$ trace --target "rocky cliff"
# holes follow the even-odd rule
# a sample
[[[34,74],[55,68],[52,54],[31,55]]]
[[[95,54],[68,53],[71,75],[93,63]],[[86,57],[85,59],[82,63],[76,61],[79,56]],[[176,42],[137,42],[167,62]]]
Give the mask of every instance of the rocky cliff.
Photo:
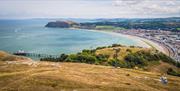
[[[78,25],[78,23],[71,21],[57,21],[53,22],[47,22],[49,23],[45,25],[45,27],[58,28],[68,28]]]

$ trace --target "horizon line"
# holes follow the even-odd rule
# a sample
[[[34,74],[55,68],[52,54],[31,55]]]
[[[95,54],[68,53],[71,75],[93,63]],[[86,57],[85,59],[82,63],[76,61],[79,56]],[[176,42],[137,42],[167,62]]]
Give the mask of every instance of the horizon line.
[[[180,18],[180,16],[174,16],[170,17],[126,17],[128,18],[123,17],[125,18],[121,17],[107,18],[103,17],[91,18],[85,18],[71,17],[54,17],[56,18],[50,17],[43,17],[45,18],[41,17],[29,18],[25,17],[27,18],[0,18],[0,20],[20,20],[33,19],[150,19],[163,18]]]

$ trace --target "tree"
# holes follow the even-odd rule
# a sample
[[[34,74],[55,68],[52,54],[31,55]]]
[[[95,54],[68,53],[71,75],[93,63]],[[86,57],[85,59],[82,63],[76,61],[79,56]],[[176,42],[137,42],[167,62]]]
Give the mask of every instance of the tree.
[[[59,58],[60,61],[65,61],[68,56],[69,55],[63,54],[61,54]]]
[[[117,67],[119,66],[119,60],[117,59],[112,59],[107,63],[112,66]]]
[[[113,48],[114,52],[115,50],[114,59],[117,59],[118,55],[119,51],[120,53],[120,48]]]

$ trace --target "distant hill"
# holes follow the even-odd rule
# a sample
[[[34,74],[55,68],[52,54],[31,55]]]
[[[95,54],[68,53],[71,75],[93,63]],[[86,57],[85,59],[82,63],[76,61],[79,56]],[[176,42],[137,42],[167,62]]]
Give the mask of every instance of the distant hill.
[[[73,25],[78,25],[78,23],[71,21],[57,21],[53,22],[50,22],[44,26],[46,27],[59,28],[69,28],[75,26]]]
[[[114,19],[101,19],[97,21],[99,22],[87,23],[89,22],[85,23],[81,23],[82,26],[85,26],[91,28],[95,28],[97,26],[108,26],[121,27],[127,29],[143,29],[156,30],[160,30],[175,31],[179,31],[178,29],[180,26],[180,17],[173,17],[171,18],[154,18],[150,19],[152,18],[145,19],[147,18],[143,19],[138,18],[136,19],[118,19],[120,18]]]
[[[109,19],[100,18],[102,19],[93,19],[88,21],[92,21],[90,22],[73,22],[73,24],[70,24],[65,21],[69,21],[68,20],[64,21],[49,22],[46,26],[47,27],[53,27],[66,28],[75,27],[73,26],[74,24],[76,28],[91,29],[96,29],[97,26],[101,26],[116,27],[112,29],[118,29],[120,26],[121,30],[122,28],[127,29],[143,29],[156,30],[160,30],[158,29],[162,30],[175,31],[179,31],[180,25],[180,17],[171,17],[169,18],[134,18],[130,19],[126,18],[125,19],[121,18]]]

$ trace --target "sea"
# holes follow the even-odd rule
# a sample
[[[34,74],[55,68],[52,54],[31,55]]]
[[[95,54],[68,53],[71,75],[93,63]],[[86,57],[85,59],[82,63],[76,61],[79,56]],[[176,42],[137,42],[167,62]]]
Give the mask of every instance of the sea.
[[[92,31],[88,31],[85,29],[75,29],[55,28],[48,28],[44,26],[49,22],[55,20],[47,19],[19,19],[9,20],[5,19],[7,20],[0,20],[0,49],[1,51],[5,51],[11,53],[16,52],[20,50],[31,53],[44,54],[59,55],[63,53],[67,54],[71,54],[75,53],[80,52],[84,49],[93,49],[97,47],[106,46],[108,46],[114,44],[120,44],[129,46],[132,45],[138,45],[138,40],[135,39],[133,40],[127,37],[116,35],[109,33],[98,32]],[[95,22],[93,21],[86,21],[76,20],[76,22]]]

